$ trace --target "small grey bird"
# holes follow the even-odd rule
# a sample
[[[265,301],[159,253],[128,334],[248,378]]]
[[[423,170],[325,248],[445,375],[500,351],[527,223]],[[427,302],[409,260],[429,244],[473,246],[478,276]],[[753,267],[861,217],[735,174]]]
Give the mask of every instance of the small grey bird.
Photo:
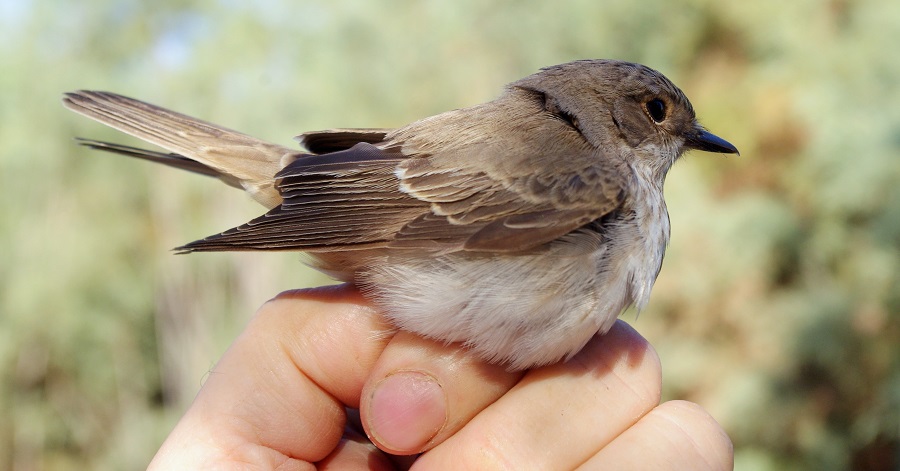
[[[300,152],[111,92],[81,91],[66,94],[64,103],[67,108],[172,152],[162,153],[92,140],[81,141],[89,147],[132,156],[211,176],[246,191],[271,211],[242,225],[178,248],[180,252],[243,250],[291,250],[307,252],[312,266],[338,279],[355,283],[397,327],[444,342],[460,342],[484,359],[520,370],[556,362],[576,354],[595,333],[605,333],[627,306],[645,307],[661,266],[671,229],[662,190],[668,169],[688,149],[737,154],[735,146],[701,128],[685,94],[660,73],[643,65],[609,60],[584,60],[549,67],[508,85],[500,98],[476,106],[442,113],[396,129],[336,129],[300,134]]]

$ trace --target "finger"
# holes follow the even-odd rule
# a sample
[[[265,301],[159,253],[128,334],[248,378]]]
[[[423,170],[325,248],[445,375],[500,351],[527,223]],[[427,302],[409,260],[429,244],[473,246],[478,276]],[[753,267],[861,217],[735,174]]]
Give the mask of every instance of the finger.
[[[185,469],[208,466],[218,461],[224,464],[231,460],[290,469],[299,463],[311,463],[325,458],[340,441],[345,421],[345,406],[358,407],[358,397],[368,373],[390,338],[390,328],[351,286],[344,286],[284,293],[262,306],[245,330],[213,369],[194,402],[160,450],[153,463],[164,468]]]
[[[316,470],[321,471],[333,470],[337,471],[352,470],[385,471],[396,469],[388,457],[364,436],[347,430],[344,437],[332,453],[323,460],[317,463]]]
[[[650,345],[625,323],[619,321],[608,334],[593,338],[585,348],[568,362],[532,370],[508,393],[480,413],[455,435],[422,456],[416,464],[424,469],[572,469],[588,459],[658,404],[660,392],[661,375],[658,357]]]
[[[422,452],[442,442],[461,428],[474,416],[509,390],[523,374],[508,372],[501,366],[487,364],[458,345],[447,345],[400,331],[390,342],[375,365],[363,391],[361,409],[363,423],[371,440],[383,450],[393,454],[405,455]]]
[[[676,469],[707,470],[732,470],[734,465],[732,442],[720,425],[704,410],[698,405],[683,401],[669,401],[657,407],[594,456],[579,469],[586,470],[618,469],[641,470]]]

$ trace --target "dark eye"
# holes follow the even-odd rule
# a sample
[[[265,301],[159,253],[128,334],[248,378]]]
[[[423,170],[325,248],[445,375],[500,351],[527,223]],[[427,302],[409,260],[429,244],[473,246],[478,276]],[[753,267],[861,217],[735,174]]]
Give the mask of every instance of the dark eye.
[[[648,114],[655,123],[660,123],[665,120],[666,116],[666,105],[662,100],[658,99],[653,99],[648,101],[645,106]]]

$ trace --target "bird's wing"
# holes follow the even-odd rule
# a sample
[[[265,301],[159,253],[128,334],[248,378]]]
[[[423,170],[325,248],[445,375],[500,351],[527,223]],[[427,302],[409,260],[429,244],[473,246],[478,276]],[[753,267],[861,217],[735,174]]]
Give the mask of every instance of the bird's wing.
[[[607,175],[593,167],[572,173],[563,172],[548,178],[532,175],[500,180],[480,171],[442,169],[440,157],[418,155],[410,157],[402,153],[399,146],[386,148],[360,143],[347,150],[321,155],[306,156],[296,159],[277,175],[283,204],[268,213],[236,228],[178,248],[181,252],[236,250],[282,250],[321,251],[377,248],[416,249],[439,252],[458,251],[522,251],[549,242],[610,212],[620,204],[623,196],[618,175]]]
[[[368,143],[360,143],[349,149],[324,155],[305,155],[295,160],[276,176],[283,203],[266,214],[230,230],[185,245],[176,249],[183,252],[241,250],[293,250],[312,251],[330,249],[358,249],[387,245],[404,223],[429,210],[428,204],[399,191],[394,169],[405,158],[401,153],[383,150]]]
[[[405,160],[399,166],[398,173],[403,191],[430,204],[430,211],[403,227],[392,245],[396,247],[411,247],[438,242],[444,246],[463,250],[511,252],[527,250],[558,238],[612,211],[621,204],[624,193],[621,186],[624,179],[614,171],[614,167],[598,164],[596,160],[580,158],[595,163],[582,169],[560,171],[549,166],[538,173],[500,177],[477,167],[447,167],[437,156]],[[550,163],[556,158],[579,158],[584,156],[547,156]]]

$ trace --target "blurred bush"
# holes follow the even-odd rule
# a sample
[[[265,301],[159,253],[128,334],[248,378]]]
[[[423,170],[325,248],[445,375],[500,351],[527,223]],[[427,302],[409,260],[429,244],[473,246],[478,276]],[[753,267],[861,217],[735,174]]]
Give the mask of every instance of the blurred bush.
[[[609,57],[643,62],[666,73],[690,95],[703,123],[741,148],[741,158],[690,155],[671,172],[667,192],[673,227],[672,245],[649,309],[634,324],[661,352],[667,397],[697,401],[721,421],[734,441],[738,469],[896,469],[900,457],[900,106],[900,60],[890,51],[900,40],[900,3],[886,0],[773,2],[662,1],[482,2],[331,2],[131,1],[91,0],[82,2],[2,0],[0,14],[0,298],[0,469],[130,469],[144,466],[203,381],[203,377],[259,304],[284,289],[326,283],[290,254],[206,254],[174,258],[166,249],[241,223],[263,211],[244,196],[213,181],[78,148],[69,138],[78,135],[129,143],[134,141],[61,109],[60,93],[77,88],[106,89],[138,97],[284,144],[301,131],[339,126],[397,126],[424,116],[490,99],[506,84],[543,66],[581,58]]]

